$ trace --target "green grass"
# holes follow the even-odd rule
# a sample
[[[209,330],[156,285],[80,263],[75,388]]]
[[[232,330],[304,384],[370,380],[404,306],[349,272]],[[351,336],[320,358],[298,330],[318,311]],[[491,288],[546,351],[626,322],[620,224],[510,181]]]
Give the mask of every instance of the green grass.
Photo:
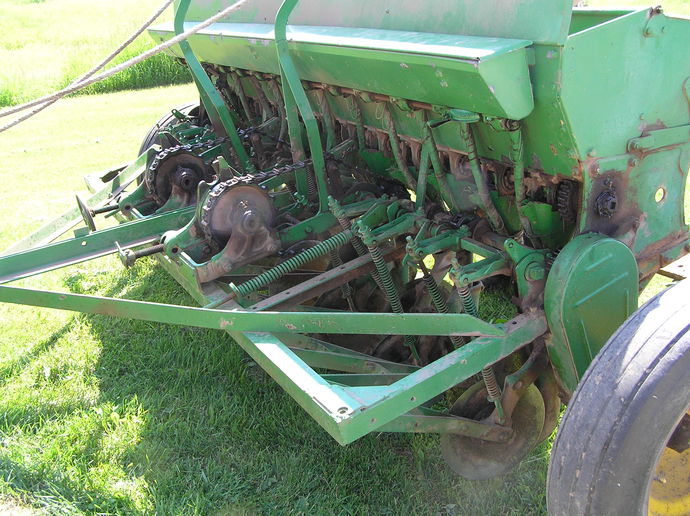
[[[67,85],[99,62],[131,34],[162,4],[162,0],[0,0],[3,23],[3,30],[0,34],[0,94],[0,106],[17,104],[54,91]],[[187,70],[166,55],[158,55],[103,82],[87,88],[81,93],[99,93],[189,82],[191,78]],[[117,64],[153,47],[152,41],[144,33],[112,63]],[[161,20],[167,19],[165,13]]]

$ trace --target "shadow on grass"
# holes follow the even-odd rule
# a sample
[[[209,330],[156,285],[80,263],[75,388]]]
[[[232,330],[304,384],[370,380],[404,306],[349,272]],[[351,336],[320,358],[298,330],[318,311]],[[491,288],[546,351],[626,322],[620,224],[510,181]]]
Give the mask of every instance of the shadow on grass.
[[[66,324],[61,328],[23,354],[19,356],[16,360],[0,368],[0,387],[15,377],[22,373],[25,369],[55,346],[55,344],[69,332],[72,322]]]
[[[471,482],[456,477],[441,459],[437,435],[371,434],[346,447],[339,446],[262,371],[248,362],[243,351],[224,333],[192,328],[81,315],[102,348],[95,371],[101,394],[95,406],[111,407],[122,420],[141,420],[134,431],[125,432],[114,446],[111,441],[115,432],[104,423],[103,432],[89,447],[75,447],[77,468],[84,464],[81,483],[61,478],[49,469],[46,474],[17,464],[0,463],[0,470],[18,472],[9,483],[32,499],[50,493],[85,511],[126,513],[154,511],[163,514],[540,514],[545,512],[544,487],[549,445],[542,445],[513,474],[486,482]],[[155,270],[138,278],[134,272],[108,275],[112,283],[97,292],[102,295],[192,305],[192,300],[162,271]],[[104,476],[98,482],[90,481],[90,467],[99,462],[117,466],[122,478]],[[117,481],[137,484],[144,503],[107,487]],[[76,275],[65,281],[73,292],[93,292],[92,278]],[[121,452],[108,454],[109,447],[115,446]]]

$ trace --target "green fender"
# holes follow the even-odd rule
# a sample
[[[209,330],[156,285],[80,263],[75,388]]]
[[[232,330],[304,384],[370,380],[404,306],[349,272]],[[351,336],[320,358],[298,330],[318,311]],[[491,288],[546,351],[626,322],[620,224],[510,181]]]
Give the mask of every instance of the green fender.
[[[565,246],[554,262],[547,279],[545,290],[545,310],[551,333],[551,337],[547,341],[549,355],[560,384],[568,394],[572,393],[592,360],[614,332],[637,309],[638,289],[638,267],[632,251],[622,242],[597,233],[588,233],[576,237]]]

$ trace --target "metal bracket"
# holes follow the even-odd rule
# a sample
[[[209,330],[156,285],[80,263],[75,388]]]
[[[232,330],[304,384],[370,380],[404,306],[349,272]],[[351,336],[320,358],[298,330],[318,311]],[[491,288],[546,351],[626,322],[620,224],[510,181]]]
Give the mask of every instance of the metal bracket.
[[[628,152],[647,152],[664,147],[686,143],[690,140],[690,124],[676,127],[660,129],[651,131],[644,135],[639,137],[633,138],[628,142]]]

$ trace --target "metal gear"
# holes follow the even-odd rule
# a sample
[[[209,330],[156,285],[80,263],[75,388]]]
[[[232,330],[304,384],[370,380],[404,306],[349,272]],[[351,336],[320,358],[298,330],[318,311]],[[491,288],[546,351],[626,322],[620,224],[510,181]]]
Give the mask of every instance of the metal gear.
[[[577,192],[578,190],[576,182],[565,180],[559,183],[557,187],[556,198],[556,207],[563,220],[567,223],[573,223],[576,221],[577,213]]]
[[[196,203],[196,188],[201,181],[212,182],[214,175],[213,168],[194,152],[198,146],[182,145],[168,148],[157,154],[151,165],[147,169],[144,176],[145,187],[149,195],[159,208],[166,204],[173,194],[184,199],[181,200],[184,205],[190,205]]]
[[[252,186],[252,198],[258,199],[257,194],[260,194],[270,200],[265,192],[258,187],[258,183],[277,176],[303,168],[310,164],[312,160],[305,160],[268,171],[234,177],[225,181],[217,183],[208,193],[202,203],[199,219],[197,224],[203,235],[206,242],[211,249],[212,254],[216,252],[224,246],[229,236],[229,230],[223,230],[212,219],[216,207],[227,192],[240,186]]]
[[[212,191],[207,197],[203,209],[205,219],[212,239],[222,247],[228,241],[238,220],[247,212],[252,212],[253,218],[260,217],[267,225],[272,226],[275,218],[275,209],[271,199],[266,192],[256,185],[247,185],[239,184],[232,188],[220,189],[216,192]],[[244,222],[251,225],[251,221]]]

